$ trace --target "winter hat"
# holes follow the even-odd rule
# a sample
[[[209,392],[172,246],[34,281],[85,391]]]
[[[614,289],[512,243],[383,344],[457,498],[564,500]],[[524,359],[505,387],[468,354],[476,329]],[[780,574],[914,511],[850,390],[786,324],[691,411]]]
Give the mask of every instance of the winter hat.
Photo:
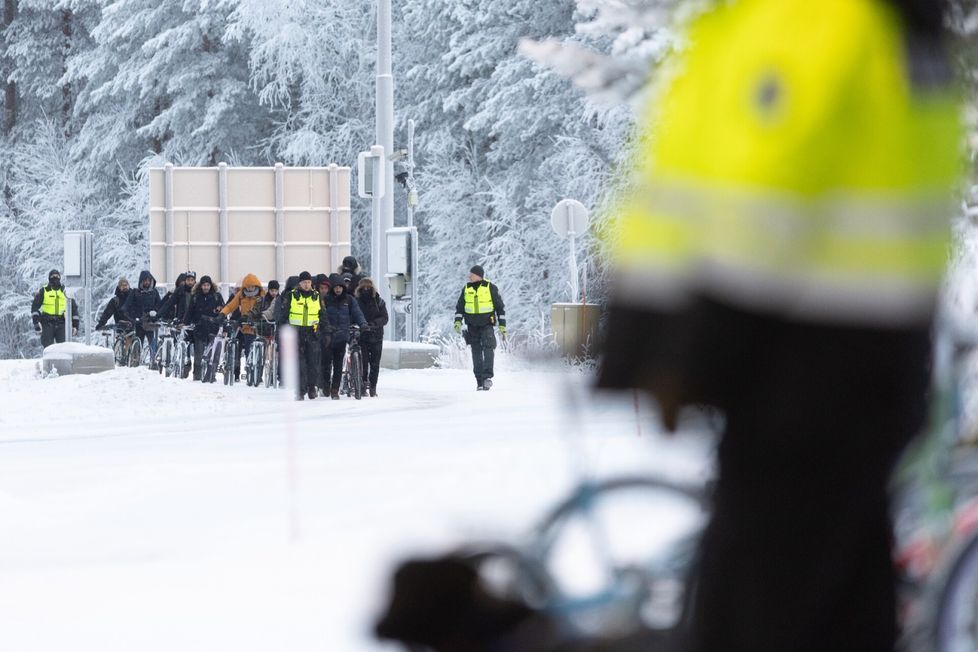
[[[318,288],[320,286],[324,284],[330,285],[329,284],[328,276],[324,272],[316,275],[314,279],[314,286]]]
[[[345,284],[344,284],[342,276],[340,274],[334,273],[329,276],[329,281],[332,287],[339,286],[345,288]]]
[[[129,282],[126,277],[120,277],[117,284],[117,288],[123,284],[130,285]]]
[[[267,286],[268,291],[269,290],[275,290],[280,289],[280,285],[278,281],[276,280],[270,280]]]
[[[198,285],[201,286],[206,283],[212,284],[211,285],[213,289],[213,283],[212,278],[208,275],[203,275],[199,280]]]
[[[470,269],[470,273],[478,276],[483,279],[485,276],[484,268],[480,265],[475,265]]]
[[[52,269],[49,273],[48,278],[49,282],[53,277],[58,276],[60,279],[61,275],[58,269]]]
[[[357,270],[359,264],[356,258],[352,256],[346,256],[342,262],[342,267],[349,270]]]
[[[306,280],[311,281],[312,281],[312,275],[307,271],[302,271],[299,276],[299,282],[306,281]]]

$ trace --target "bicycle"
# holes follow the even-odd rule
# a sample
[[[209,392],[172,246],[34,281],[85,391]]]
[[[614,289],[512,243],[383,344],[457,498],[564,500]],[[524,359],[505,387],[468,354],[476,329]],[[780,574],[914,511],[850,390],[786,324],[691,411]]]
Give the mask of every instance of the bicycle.
[[[134,328],[132,334],[132,341],[129,347],[127,359],[127,366],[131,367],[148,366],[156,360],[152,356],[150,347],[143,344],[143,339],[137,336]],[[148,338],[150,333],[159,329],[159,322],[144,320],[141,324],[142,329]]]
[[[271,334],[265,347],[265,355],[262,375],[264,379],[264,384],[266,388],[278,387],[280,385],[279,370],[279,357],[277,333],[277,325],[273,322],[266,322],[270,324]]]
[[[978,331],[952,319],[949,314],[939,318],[935,349],[934,380],[935,407],[929,435],[911,455],[896,482],[898,501],[895,518],[898,545],[896,562],[901,574],[901,610],[906,625],[900,648],[909,652],[924,649],[936,652],[955,652],[978,649],[978,451],[963,449],[961,438],[968,364],[978,345]]]
[[[268,345],[266,341],[269,337],[268,333],[271,332],[271,338],[274,342],[275,323],[265,320],[251,323],[255,330],[256,336],[250,347],[245,359],[245,368],[246,382],[248,386],[256,387],[261,386],[263,377],[266,373],[267,351]],[[270,371],[274,373],[275,369]]]
[[[176,333],[180,332],[174,328],[174,322],[167,320],[160,320],[158,323],[158,341],[156,353],[154,359],[158,373],[163,374],[167,377],[174,375],[174,368],[173,361],[175,356],[176,340]]]
[[[651,651],[670,648],[688,625],[688,602],[693,591],[689,574],[708,509],[708,487],[702,484],[678,482],[655,476],[625,476],[599,480],[583,480],[542,516],[523,543],[491,541],[465,545],[447,556],[472,567],[492,591],[493,598],[521,605],[549,623],[548,631],[559,633],[561,644],[603,644],[608,649]],[[390,607],[403,603],[426,604],[425,595],[395,595]],[[579,581],[582,565],[594,581],[589,584]],[[501,632],[480,632],[478,636],[491,638]],[[457,602],[471,600],[470,595],[457,595]],[[665,519],[672,524],[671,532],[662,528]],[[439,621],[437,614],[425,614],[424,618]],[[467,643],[486,643],[485,638]]]
[[[101,329],[98,336],[102,339],[102,346],[113,351],[114,360],[115,366],[128,366],[129,347],[135,334],[134,328],[127,322],[123,322],[112,325],[109,329]]]
[[[224,365],[227,356],[226,353],[229,337],[227,333],[228,324],[222,319],[217,331],[208,343],[204,350],[201,363],[203,365],[200,376],[202,383],[213,383],[216,379],[216,375]],[[227,377],[229,374],[225,373],[225,385],[228,381]],[[213,322],[214,318],[204,318]]]
[[[364,388],[363,377],[362,373],[363,369],[362,354],[359,342],[360,334],[360,327],[354,324],[350,329],[350,337],[347,347],[341,379],[340,393],[353,397],[357,400],[361,400]]]
[[[184,379],[188,377],[191,369],[193,356],[192,349],[192,342],[188,340],[194,329],[194,325],[190,324],[177,329],[180,336],[176,337],[175,348],[171,360],[171,368],[168,373],[169,376]]]

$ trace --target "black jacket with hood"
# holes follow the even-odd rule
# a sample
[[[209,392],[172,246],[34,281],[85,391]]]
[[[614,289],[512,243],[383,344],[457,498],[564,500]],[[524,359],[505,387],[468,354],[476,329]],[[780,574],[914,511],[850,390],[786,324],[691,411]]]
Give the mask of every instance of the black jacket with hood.
[[[131,289],[123,307],[124,311],[131,321],[140,320],[150,312],[159,310],[162,300],[156,288],[156,280],[147,269],[140,272],[138,284]],[[142,285],[147,278],[151,281],[149,289],[143,290]]]
[[[225,303],[223,297],[209,276],[204,275],[193,289],[191,301],[183,318],[183,323],[195,325],[194,338],[199,338],[209,336],[217,332],[221,309]],[[210,292],[204,293],[202,287],[204,283],[210,283]]]
[[[375,342],[383,339],[384,327],[389,322],[389,314],[385,303],[375,288],[357,288],[356,295],[357,302],[366,321],[369,329],[364,332],[362,336],[363,341]]]
[[[96,325],[96,329],[101,329],[105,327],[111,317],[116,325],[129,320],[123,308],[132,289],[122,293],[118,287],[114,291],[114,296],[110,299],[102,313]]]

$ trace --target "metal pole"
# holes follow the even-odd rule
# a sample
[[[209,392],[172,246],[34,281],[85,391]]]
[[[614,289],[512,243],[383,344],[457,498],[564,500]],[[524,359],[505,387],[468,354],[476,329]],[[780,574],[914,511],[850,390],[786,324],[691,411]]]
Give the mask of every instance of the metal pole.
[[[574,230],[574,224],[571,206],[567,204],[566,211],[569,230],[568,234],[570,247],[570,267],[571,303],[577,303],[579,292],[579,287],[578,270],[576,256],[576,233]]]
[[[284,201],[284,165],[280,162],[275,164],[274,169],[275,226],[276,242],[276,276],[284,286],[286,276],[285,253],[285,224]]]
[[[338,173],[339,167],[335,164],[331,164],[328,169],[329,178],[330,224],[330,267],[328,272],[332,273],[340,266],[342,259],[341,252],[339,248],[340,235],[339,216],[339,177]]]
[[[411,326],[410,341],[419,341],[418,325],[419,299],[419,271],[418,248],[418,230],[412,226],[411,237],[411,301],[410,305],[411,311],[410,328]]]
[[[394,89],[392,69],[391,0],[378,0],[378,52],[376,90],[376,143],[384,148],[385,160],[384,169],[379,171],[385,175],[385,192],[379,203],[378,211],[374,218],[379,222],[378,245],[376,249],[379,258],[373,263],[375,276],[379,280],[384,279],[380,284],[381,296],[391,305],[389,288],[386,282],[387,266],[387,251],[386,232],[393,227],[393,164],[391,160],[394,150],[393,132],[394,128]],[[391,340],[394,328],[385,330],[386,336]]]
[[[219,261],[220,283],[227,287],[231,284],[229,260],[229,241],[228,202],[228,166],[224,161],[218,164],[219,198],[219,223],[220,257]]]
[[[411,118],[408,122],[408,156],[406,165],[407,171],[407,188],[408,192],[407,213],[407,227],[414,227],[414,208],[417,196],[414,187],[414,145],[415,121]]]
[[[174,166],[167,162],[164,166],[164,218],[165,240],[164,269],[164,284],[173,278],[174,266],[174,187],[173,178]]]

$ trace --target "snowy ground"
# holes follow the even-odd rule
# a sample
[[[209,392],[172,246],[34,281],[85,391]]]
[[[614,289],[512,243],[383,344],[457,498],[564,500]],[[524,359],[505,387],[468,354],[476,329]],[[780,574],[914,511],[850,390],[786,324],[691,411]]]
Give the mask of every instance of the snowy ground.
[[[390,564],[414,552],[434,553],[469,537],[519,537],[542,511],[570,486],[579,472],[597,475],[654,469],[685,475],[705,475],[705,438],[667,440],[653,434],[649,407],[590,399],[582,373],[560,369],[537,373],[513,362],[488,393],[476,392],[469,370],[384,371],[377,399],[290,403],[280,391],[194,383],[161,377],[144,369],[119,369],[98,375],[39,379],[32,361],[0,361],[0,650],[7,652],[94,650],[101,652],[280,651],[352,652],[389,649],[369,639],[369,627],[384,599]],[[290,418],[295,426],[295,448],[288,446]]]

